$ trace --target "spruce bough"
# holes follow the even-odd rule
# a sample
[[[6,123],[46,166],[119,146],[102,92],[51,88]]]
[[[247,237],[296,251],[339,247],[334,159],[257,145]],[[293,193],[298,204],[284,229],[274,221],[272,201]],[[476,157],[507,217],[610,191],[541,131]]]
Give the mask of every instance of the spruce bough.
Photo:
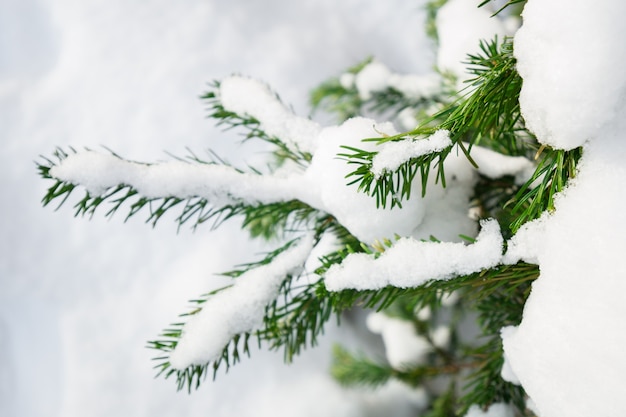
[[[343,385],[381,386],[393,378],[413,387],[424,386],[433,397],[425,416],[464,415],[473,404],[485,408],[497,403],[511,404],[523,415],[530,415],[523,388],[501,379],[503,360],[500,328],[519,324],[531,283],[539,276],[538,266],[525,262],[495,267],[446,279],[433,279],[414,287],[385,286],[377,289],[329,291],[324,281],[327,273],[355,253],[377,259],[393,248],[402,236],[388,236],[376,241],[362,241],[316,198],[304,198],[281,182],[282,171],[305,173],[315,162],[316,150],[285,137],[261,116],[225,105],[221,82],[216,81],[202,97],[209,109],[209,116],[219,125],[240,131],[247,139],[265,141],[274,151],[266,169],[232,167],[215,155],[208,159],[191,154],[177,161],[181,166],[198,168],[198,178],[219,178],[226,173],[234,179],[220,187],[154,192],[130,174],[117,183],[97,183],[56,174],[67,162],[90,151],[59,149],[38,164],[39,174],[51,184],[42,202],[63,204],[84,185],[84,195],[75,202],[76,215],[92,215],[102,209],[108,217],[122,210],[127,218],[141,214],[154,226],[166,212],[175,212],[178,225],[218,227],[224,221],[239,220],[252,237],[282,243],[263,258],[223,274],[234,279],[232,285],[195,298],[189,310],[147,345],[158,352],[154,363],[159,375],[176,380],[177,389],[197,389],[206,376],[228,368],[249,354],[251,342],[282,352],[286,362],[292,361],[303,349],[315,345],[330,320],[340,321],[347,310],[372,310],[412,324],[415,331],[429,346],[428,355],[418,363],[399,366],[336,346],[331,374]],[[471,75],[465,90],[450,95],[454,80],[442,76],[439,92],[416,99],[391,86],[363,99],[355,85],[345,85],[339,78],[326,81],[311,94],[313,107],[335,113],[341,122],[353,116],[371,113],[391,119],[410,108],[417,116],[415,129],[397,134],[380,134],[374,138],[363,137],[363,147],[347,145],[337,155],[349,169],[346,177],[336,180],[359,186],[357,191],[371,197],[380,211],[402,208],[407,201],[427,197],[434,187],[445,188],[449,182],[445,161],[460,152],[471,165],[478,166],[472,155],[476,146],[510,157],[522,157],[534,161],[535,171],[522,181],[509,174],[493,178],[481,173],[473,185],[471,207],[477,219],[495,218],[505,239],[516,233],[524,224],[554,209],[554,197],[576,173],[581,148],[565,151],[542,146],[525,127],[518,102],[522,81],[516,70],[513,40],[494,38],[480,43],[480,52],[467,56],[467,67]],[[219,352],[207,361],[176,369],[169,360],[185,332],[185,323],[201,313],[206,304],[230,296],[250,274],[270,269],[301,244],[305,235],[324,252],[313,270],[304,269],[304,262],[286,269],[263,306],[261,320],[233,334]],[[405,160],[395,169],[376,174],[372,169],[378,146],[393,142],[420,141],[441,130],[449,132],[450,146]],[[163,165],[132,162],[110,152],[105,163],[119,163],[122,170],[145,169],[156,173]],[[244,190],[246,182],[258,180],[275,198],[256,198]],[[447,343],[438,343],[432,331],[442,325],[450,331]],[[356,78],[372,61],[368,60],[346,71]],[[468,317],[476,319],[469,325],[478,336],[469,341],[461,335],[468,327]],[[442,1],[430,2],[429,11],[434,16]],[[445,379],[445,388],[434,388],[431,381]],[[334,246],[321,245],[328,236],[334,240]],[[468,246],[475,242],[471,236],[462,236]],[[429,243],[439,244],[438,236],[432,235]]]

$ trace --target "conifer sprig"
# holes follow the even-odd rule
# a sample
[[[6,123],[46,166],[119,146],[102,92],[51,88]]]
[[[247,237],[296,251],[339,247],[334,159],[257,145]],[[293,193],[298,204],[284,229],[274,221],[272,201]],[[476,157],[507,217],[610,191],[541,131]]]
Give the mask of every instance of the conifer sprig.
[[[516,61],[513,55],[512,40],[508,37],[501,43],[496,38],[489,42],[483,41],[480,45],[481,53],[468,56],[469,72],[475,76],[468,81],[468,86],[459,99],[423,122],[414,130],[390,137],[367,139],[381,144],[390,141],[414,140],[418,138],[430,136],[437,130],[449,130],[452,144],[457,145],[472,164],[471,151],[472,145],[479,144],[507,155],[516,156],[529,156],[528,142],[532,143],[534,137],[524,128],[519,106],[519,92],[521,88],[521,79],[515,68]],[[446,183],[443,162],[451,151],[451,146],[441,151],[411,159],[392,172],[386,172],[379,176],[372,172],[373,159],[377,152],[346,147],[347,152],[341,155],[357,167],[348,176],[351,184],[358,183],[360,190],[375,197],[378,205],[382,207],[400,205],[402,200],[410,197],[412,183],[418,173],[421,177],[422,194],[426,193],[426,187],[429,174],[435,163],[437,180],[445,187]]]
[[[509,0],[493,13],[492,17],[498,15],[509,7],[518,5],[519,6],[515,12],[519,13],[523,9],[523,5],[525,4],[527,0]],[[493,0],[484,0],[483,2],[478,5],[478,7],[482,7],[489,3],[495,1]]]
[[[336,114],[340,122],[361,114],[364,104],[363,100],[359,96],[358,92],[355,86],[343,86],[338,76],[324,82],[311,91],[309,98],[313,111],[322,109],[331,113]],[[369,57],[361,62],[347,69],[345,74],[355,76],[367,65],[372,62],[372,58]]]
[[[83,196],[74,204],[75,216],[86,216],[93,217],[97,210],[106,203],[105,217],[111,217],[123,207],[126,212],[125,222],[140,212],[148,211],[146,222],[155,227],[164,214],[175,207],[179,207],[179,213],[175,220],[179,227],[191,221],[194,228],[212,219],[216,219],[222,216],[231,217],[244,210],[243,205],[227,205],[215,208],[206,199],[199,197],[191,197],[186,199],[170,196],[155,198],[148,198],[143,196],[132,186],[124,184],[119,184],[110,188],[100,195],[93,195],[85,190]],[[54,201],[59,202],[57,209],[66,203],[70,195],[81,185],[57,179],[51,176],[50,169],[71,155],[62,149],[57,149],[54,153],[55,161],[44,157],[44,162],[37,164],[38,170],[42,178],[54,181],[53,185],[48,189],[41,202],[45,207]],[[69,152],[76,153],[74,149],[70,148]]]
[[[178,389],[194,390],[208,374],[226,370],[251,352],[251,341],[282,352],[287,363],[306,348],[315,345],[330,320],[340,320],[344,311],[355,308],[370,309],[411,321],[418,333],[426,338],[432,349],[424,363],[397,369],[383,362],[336,347],[333,374],[342,384],[378,386],[394,378],[414,387],[442,376],[450,381],[448,389],[439,393],[424,416],[464,415],[471,405],[486,407],[498,401],[513,404],[523,413],[525,404],[523,388],[505,382],[500,375],[503,362],[500,328],[519,324],[531,284],[539,274],[538,266],[521,262],[514,265],[502,265],[470,275],[430,281],[414,288],[389,287],[367,291],[348,290],[329,292],[324,284],[324,276],[329,268],[342,262],[350,253],[363,252],[378,257],[394,242],[387,240],[367,245],[358,241],[333,217],[296,200],[262,204],[241,201],[215,206],[200,196],[185,198],[170,196],[146,198],[128,184],[117,184],[96,197],[87,193],[76,204],[76,215],[93,215],[101,206],[107,205],[106,217],[125,210],[126,219],[147,211],[147,222],[154,225],[168,212],[177,211],[176,223],[180,226],[189,222],[195,227],[209,221],[215,225],[237,216],[254,237],[284,240],[303,230],[315,231],[316,245],[324,234],[332,234],[343,247],[320,257],[321,266],[314,273],[303,271],[283,274],[277,297],[265,305],[261,328],[233,335],[214,361],[175,370],[168,360],[183,336],[183,319],[171,325],[148,346],[159,352],[155,360],[158,374],[175,380]],[[367,140],[378,142],[419,140],[439,130],[449,130],[452,147],[408,160],[393,172],[373,173],[372,166],[377,153],[347,146],[341,156],[355,168],[347,177],[350,184],[358,184],[360,190],[375,197],[379,207],[399,206],[411,196],[413,184],[418,177],[424,195],[431,174],[445,187],[444,161],[454,149],[464,153],[471,163],[472,146],[480,145],[509,156],[536,157],[537,167],[533,176],[521,186],[511,177],[493,179],[481,177],[474,189],[475,197],[488,215],[496,217],[504,226],[505,236],[516,231],[526,222],[554,209],[554,197],[575,174],[582,150],[562,151],[538,147],[536,140],[526,128],[520,110],[519,97],[522,81],[516,70],[512,39],[481,41],[479,53],[468,56],[466,64],[472,77],[463,91],[449,98],[443,84],[441,94],[424,99],[412,99],[391,88],[373,93],[370,99],[363,99],[355,85],[332,79],[314,91],[311,99],[314,107],[332,110],[342,119],[368,112],[396,115],[403,108],[425,109],[433,105],[445,105],[443,109],[425,118],[416,129],[394,136]],[[242,130],[244,140],[258,139],[273,145],[276,162],[269,170],[288,160],[306,169],[313,155],[264,132],[258,119],[229,111],[220,102],[220,83],[215,81],[202,97],[208,107],[208,115],[224,128]],[[39,175],[54,182],[43,199],[44,206],[58,200],[62,206],[78,185],[53,178],[49,171],[75,150],[56,150],[53,158],[38,164]],[[289,241],[257,262],[246,264],[223,274],[236,280],[244,274],[268,264],[294,242]],[[482,336],[477,342],[460,341],[460,317],[468,312],[475,313],[477,330]],[[445,313],[449,313],[445,321],[451,332],[450,345],[436,346],[429,333]],[[225,287],[191,300],[191,310],[180,317],[187,318],[197,315],[208,302],[229,287]],[[187,158],[191,163],[229,165],[217,156],[207,161],[192,154]],[[430,0],[428,4],[431,23],[445,0]],[[456,304],[445,308],[442,298],[454,293],[462,295]],[[354,77],[369,63],[369,59],[347,71]],[[434,318],[417,318],[417,312],[425,308],[431,309]],[[497,13],[524,0],[509,0]],[[263,175],[252,167],[245,174]]]
[[[86,216],[93,217],[98,209],[105,209],[104,216],[109,218],[120,211],[125,211],[125,222],[140,213],[147,213],[145,222],[150,224],[154,227],[167,212],[177,213],[174,219],[179,228],[190,223],[193,229],[208,222],[214,229],[227,220],[239,216],[243,216],[242,227],[248,229],[253,237],[259,236],[268,239],[279,237],[292,229],[310,225],[315,218],[328,216],[298,200],[263,204],[247,204],[242,202],[220,205],[214,205],[205,198],[198,196],[183,198],[172,196],[149,198],[141,195],[138,190],[128,184],[119,184],[108,189],[100,195],[93,195],[87,191],[74,203],[74,216]],[[57,209],[64,205],[75,191],[80,191],[80,184],[75,184],[52,177],[50,169],[77,151],[71,148],[67,151],[58,148],[53,155],[55,159],[45,158],[37,166],[40,176],[45,179],[54,181],[42,199],[42,203],[45,207],[53,202],[58,202]],[[197,164],[227,164],[223,161],[204,160],[191,153],[188,158],[182,159]],[[260,174],[252,169],[254,176]]]
[[[239,362],[243,354],[250,356],[250,341],[252,337],[256,337],[259,347],[265,339],[263,330],[252,332],[246,332],[235,334],[224,347],[217,359],[203,364],[195,364],[183,369],[174,369],[169,360],[170,355],[174,350],[183,336],[184,322],[177,322],[172,324],[159,335],[159,339],[148,342],[148,347],[159,351],[162,354],[152,359],[158,363],[154,367],[157,371],[157,376],[163,375],[167,379],[174,376],[178,390],[186,389],[190,391],[199,387],[203,379],[212,371],[214,379],[221,368],[227,372],[231,366]],[[237,269],[221,274],[236,279],[243,274],[256,268],[270,263],[278,256],[293,245],[296,240],[291,240],[277,249],[268,253],[259,261],[242,265]],[[181,315],[184,319],[199,313],[205,304],[214,296],[233,286],[229,285],[210,292],[196,299],[190,301],[192,307],[190,311]],[[297,275],[286,275],[281,283],[279,299],[290,299],[291,282],[299,277]],[[271,307],[267,306],[266,312]]]
[[[411,109],[415,112],[424,111],[430,107],[444,103],[448,94],[442,90],[440,94],[430,95],[426,97],[412,97],[394,87],[388,87],[379,91],[371,91],[367,98],[362,97],[354,81],[349,85],[344,85],[339,77],[335,77],[326,81],[313,90],[310,95],[310,102],[314,111],[323,110],[337,116],[338,122],[342,122],[352,117],[373,114],[391,119],[397,116],[403,109]],[[344,74],[356,77],[373,60],[371,57],[348,69]]]
[[[546,211],[551,212],[555,210],[554,203],[555,195],[564,189],[568,181],[576,176],[578,162],[582,156],[582,148],[576,148],[568,151],[545,148],[540,148],[537,153],[538,165],[533,175],[519,190],[515,196],[505,205],[515,217],[510,226],[512,233],[516,232],[524,223],[538,218]]]
[[[311,154],[288,145],[279,138],[269,135],[260,127],[260,123],[257,119],[246,114],[239,114],[225,109],[220,99],[219,93],[220,81],[214,81],[210,86],[209,90],[200,97],[205,101],[208,113],[208,117],[216,121],[217,126],[221,126],[227,130],[237,128],[243,131],[244,142],[251,139],[258,139],[269,143],[275,147],[273,152],[277,158],[279,163],[285,160],[289,160],[302,166],[306,167],[312,158]],[[280,100],[277,94],[276,99]]]
[[[329,299],[318,296],[320,281],[310,282],[304,271],[299,274],[285,276],[280,286],[278,296],[266,306],[263,321],[263,327],[252,332],[246,332],[235,335],[223,349],[222,354],[214,361],[198,365],[193,365],[181,370],[172,368],[169,358],[183,334],[184,322],[174,323],[159,335],[159,339],[149,342],[148,346],[163,353],[155,358],[158,375],[162,375],[166,378],[175,377],[178,389],[196,390],[204,378],[212,371],[214,379],[220,369],[227,371],[233,365],[240,361],[243,354],[250,356],[250,340],[255,338],[259,346],[267,346],[272,350],[283,350],[285,361],[289,362],[305,348],[316,345],[318,337],[323,333],[325,324],[336,314]],[[269,253],[260,261],[242,265],[237,269],[221,274],[236,279],[243,274],[256,268],[270,263],[280,254],[290,247],[295,240],[291,240],[279,248]],[[192,309],[180,317],[187,318],[200,312],[204,304],[217,294],[231,286],[227,286],[211,292],[191,301]]]
[[[472,404],[486,406],[498,402],[514,404],[521,412],[525,409],[524,392],[522,388],[502,380],[500,374],[503,362],[500,329],[505,326],[516,325],[521,321],[523,305],[530,291],[530,285],[539,275],[538,266],[519,262],[515,265],[505,265],[481,272],[444,281],[433,280],[415,288],[404,289],[389,287],[374,291],[360,291],[346,290],[330,295],[335,308],[358,305],[380,311],[388,311],[392,314],[414,322],[417,329],[428,329],[429,323],[420,323],[415,313],[426,307],[437,313],[442,307],[441,300],[446,295],[456,292],[460,294],[459,312],[473,311],[478,314],[478,322],[482,336],[478,345],[464,345],[456,341],[446,349],[434,350],[435,355],[427,363],[395,369],[384,362],[372,360],[361,354],[354,355],[342,348],[336,348],[332,373],[342,383],[348,385],[382,385],[390,379],[396,379],[413,386],[429,383],[433,378],[445,375],[451,377],[462,389],[462,395],[451,400],[459,415],[463,415]],[[453,320],[450,324],[454,334],[457,323]]]

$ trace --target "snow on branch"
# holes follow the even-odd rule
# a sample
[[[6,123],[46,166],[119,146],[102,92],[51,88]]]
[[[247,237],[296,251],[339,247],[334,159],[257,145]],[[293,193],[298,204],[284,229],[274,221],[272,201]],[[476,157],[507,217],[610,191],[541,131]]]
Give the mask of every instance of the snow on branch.
[[[317,141],[321,126],[312,120],[295,115],[291,110],[287,108],[269,88],[266,84],[253,79],[239,76],[232,76],[221,81],[219,91],[219,99],[225,110],[241,115],[251,116],[259,122],[259,129],[269,136],[279,138],[293,151],[313,152],[317,146]]]
[[[534,163],[529,159],[523,156],[511,156],[502,154],[481,146],[473,146],[470,151],[472,158],[476,164],[479,173],[491,179],[495,179],[509,175],[515,176],[518,183],[522,183],[528,180],[532,175],[536,167]]]
[[[420,157],[431,153],[444,151],[443,150],[453,145],[450,139],[450,132],[446,130],[438,130],[427,138],[417,140],[407,139],[400,141],[385,143],[380,151],[373,157],[371,170],[378,179],[385,172],[396,171],[402,164],[407,162],[411,159]]]
[[[83,185],[91,195],[99,196],[111,188],[123,184],[134,188],[138,193],[147,198],[174,197],[184,199],[195,197],[205,198],[215,204],[229,204],[235,202],[244,202],[249,204],[262,203],[266,204],[294,199],[294,195],[300,187],[297,180],[289,177],[285,178],[244,173],[225,165],[171,161],[154,164],[147,164],[124,160],[114,155],[97,153],[91,150],[69,155],[58,164],[50,168],[49,175],[53,178],[64,182]]]
[[[494,267],[501,262],[503,247],[503,241],[497,221],[489,220],[481,222],[482,228],[474,243],[467,245],[462,243],[417,241],[411,238],[400,239],[389,249],[376,258],[364,253],[351,254],[340,264],[331,266],[326,274],[325,283],[328,291],[340,291],[345,289],[368,290],[380,289],[390,285],[401,288],[417,287],[432,279],[443,280],[457,276],[466,275]]]
[[[171,365],[175,368],[181,370],[193,365],[202,365],[218,359],[232,338],[239,334],[255,331],[262,326],[266,306],[278,296],[280,286],[287,276],[298,272],[303,266],[310,254],[314,243],[312,236],[308,236],[278,255],[269,263],[247,271],[236,279],[234,285],[216,294],[202,305],[202,310],[194,315],[184,326],[182,336],[170,358]]]

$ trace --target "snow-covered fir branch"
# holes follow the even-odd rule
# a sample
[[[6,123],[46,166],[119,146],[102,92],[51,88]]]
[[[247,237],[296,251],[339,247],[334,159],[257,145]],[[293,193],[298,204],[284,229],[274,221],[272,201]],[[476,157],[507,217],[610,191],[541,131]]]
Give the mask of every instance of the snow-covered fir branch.
[[[264,83],[236,75],[215,83],[204,97],[216,123],[243,130],[246,137],[272,143],[276,158],[268,173],[246,172],[221,163],[196,160],[143,164],[96,152],[59,153],[59,161],[39,165],[41,176],[54,182],[43,202],[63,201],[81,185],[88,195],[77,204],[79,212],[92,214],[103,201],[112,201],[114,212],[129,199],[131,215],[154,202],[151,218],[184,203],[182,219],[198,210],[200,220],[221,212],[230,218],[243,213],[242,224],[258,236],[282,240],[282,245],[262,260],[232,272],[233,285],[200,298],[184,323],[175,324],[150,346],[164,353],[156,367],[167,377],[175,375],[179,388],[198,386],[211,367],[214,371],[238,361],[253,336],[271,349],[282,349],[288,362],[304,348],[315,344],[330,318],[343,319],[347,310],[364,309],[366,327],[381,338],[384,361],[337,347],[333,372],[342,384],[380,386],[400,381],[421,398],[424,414],[433,417],[460,415],[471,417],[625,415],[620,395],[625,390],[622,348],[626,343],[620,320],[626,313],[622,300],[626,271],[619,261],[624,249],[622,233],[626,226],[620,190],[624,182],[625,79],[626,48],[613,45],[626,34],[620,17],[626,15],[625,3],[607,0],[594,3],[559,0],[490,2],[446,1],[428,2],[438,41],[437,72],[399,75],[377,60],[369,58],[314,91],[314,105],[337,112],[341,124],[326,126],[295,114]],[[395,118],[395,124],[363,116],[365,111]],[[512,6],[525,4],[522,28]],[[414,125],[406,127],[395,117],[406,111]],[[565,371],[575,368],[579,374],[575,379]],[[450,96],[451,85],[460,90]]]

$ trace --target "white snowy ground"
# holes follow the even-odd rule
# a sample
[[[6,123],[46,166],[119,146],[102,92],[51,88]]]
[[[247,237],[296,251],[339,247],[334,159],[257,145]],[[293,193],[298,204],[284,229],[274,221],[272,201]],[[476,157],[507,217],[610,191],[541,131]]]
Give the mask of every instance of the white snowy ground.
[[[208,81],[238,72],[265,80],[300,114],[307,114],[307,92],[323,80],[372,54],[398,72],[425,72],[434,62],[421,29],[423,16],[419,2],[336,0],[263,1],[243,0],[207,0],[126,2],[119,0],[0,0],[0,177],[3,181],[0,219],[0,416],[12,417],[227,416],[267,415],[279,416],[356,415],[362,413],[363,398],[338,391],[326,375],[331,339],[337,339],[336,332],[290,367],[283,367],[281,354],[258,353],[213,384],[209,383],[191,396],[176,392],[172,381],[155,380],[146,343],[186,308],[186,301],[220,283],[212,274],[229,269],[235,263],[250,260],[262,247],[247,241],[234,224],[211,233],[206,227],[194,233],[184,228],[179,234],[166,218],[154,231],[139,219],[123,224],[121,215],[108,222],[98,214],[92,220],[74,219],[69,205],[56,212],[39,204],[47,184],[37,177],[33,161],[40,155],[50,155],[56,146],[95,147],[105,146],[128,158],[150,161],[167,158],[163,151],[184,155],[186,146],[199,153],[210,147],[227,156],[234,149],[235,135],[222,133],[206,120],[202,103],[197,98]]]

